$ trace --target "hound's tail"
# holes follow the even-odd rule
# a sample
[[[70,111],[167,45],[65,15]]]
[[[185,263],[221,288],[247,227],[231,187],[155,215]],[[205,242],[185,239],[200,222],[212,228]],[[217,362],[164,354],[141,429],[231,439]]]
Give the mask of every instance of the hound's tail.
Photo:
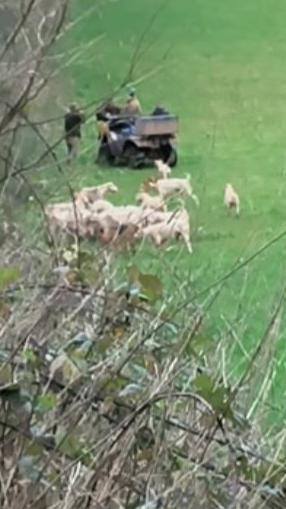
[[[191,196],[197,207],[199,207],[200,203],[198,196],[194,194],[191,195]]]

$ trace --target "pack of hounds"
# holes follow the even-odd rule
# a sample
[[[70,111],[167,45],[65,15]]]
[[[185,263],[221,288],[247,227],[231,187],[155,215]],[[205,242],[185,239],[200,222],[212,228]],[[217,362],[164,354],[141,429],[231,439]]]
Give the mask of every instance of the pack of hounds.
[[[157,175],[148,178],[142,183],[138,192],[135,197],[135,203],[122,206],[117,206],[108,201],[108,194],[116,193],[120,190],[114,183],[109,182],[93,187],[85,187],[75,193],[73,199],[69,202],[49,204],[45,207],[45,215],[51,231],[55,234],[59,231],[69,235],[76,235],[82,238],[94,239],[102,245],[111,249],[122,248],[120,249],[134,248],[137,243],[147,240],[152,242],[157,248],[167,245],[172,241],[183,241],[189,253],[192,253],[190,217],[183,200],[190,198],[199,207],[199,199],[193,191],[189,175],[185,178],[172,178],[169,166],[159,159],[155,163]],[[238,217],[240,211],[240,197],[229,182],[224,188],[224,204],[228,211],[234,211]],[[169,199],[175,196],[180,197],[181,205],[174,210],[168,210]]]

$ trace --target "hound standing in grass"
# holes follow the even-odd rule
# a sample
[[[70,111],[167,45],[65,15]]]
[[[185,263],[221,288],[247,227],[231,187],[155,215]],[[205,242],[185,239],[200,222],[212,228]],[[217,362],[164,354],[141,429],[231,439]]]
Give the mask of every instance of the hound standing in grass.
[[[161,160],[155,160],[154,163],[158,171],[159,175],[161,179],[165,179],[168,178],[171,173],[171,171],[170,167]]]
[[[235,209],[237,217],[239,215],[240,211],[240,200],[238,195],[231,184],[229,183],[225,185],[224,196],[224,203],[226,207],[230,210]]]
[[[97,200],[104,200],[105,196],[109,193],[114,193],[118,192],[118,187],[111,182],[107,182],[98,186],[88,187],[82,188],[80,192],[75,193],[75,197],[78,203],[80,203],[87,207],[91,204]]]
[[[169,178],[159,179],[155,181],[151,181],[151,180],[147,183],[147,187],[158,190],[159,195],[163,200],[172,196],[177,195],[183,195],[191,197],[197,206],[199,206],[199,200],[197,196],[193,192],[192,187],[190,181],[190,177],[188,174],[187,178]]]

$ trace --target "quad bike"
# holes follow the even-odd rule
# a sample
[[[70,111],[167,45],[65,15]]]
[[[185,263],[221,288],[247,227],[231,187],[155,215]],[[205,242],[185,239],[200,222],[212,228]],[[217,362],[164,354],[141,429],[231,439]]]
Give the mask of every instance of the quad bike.
[[[170,115],[156,115],[132,117],[122,115],[112,116],[105,116],[104,111],[97,115],[97,119],[105,122],[107,127],[106,132],[100,140],[96,162],[99,164],[106,164],[117,166],[126,166],[131,168],[138,169],[153,165],[156,159],[161,159],[171,167],[174,167],[177,163],[177,152],[175,146],[175,139],[178,126],[178,120],[176,116]]]

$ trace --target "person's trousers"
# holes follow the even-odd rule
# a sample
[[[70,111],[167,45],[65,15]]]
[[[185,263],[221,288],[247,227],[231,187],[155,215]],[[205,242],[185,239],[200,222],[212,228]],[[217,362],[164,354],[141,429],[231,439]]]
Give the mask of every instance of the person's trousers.
[[[78,157],[79,152],[80,138],[77,136],[68,136],[66,139],[67,148],[68,150],[68,160],[70,161]]]

